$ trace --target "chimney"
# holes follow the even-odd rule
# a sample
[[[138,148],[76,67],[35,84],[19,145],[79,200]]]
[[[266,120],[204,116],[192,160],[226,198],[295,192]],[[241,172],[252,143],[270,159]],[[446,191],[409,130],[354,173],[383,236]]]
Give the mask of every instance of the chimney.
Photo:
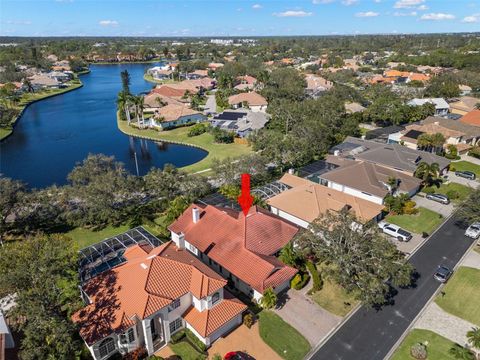
[[[291,167],[288,171],[289,174],[294,175],[294,169],[292,168]]]
[[[193,208],[192,211],[192,215],[193,223],[197,223],[200,219],[200,210],[197,208]]]

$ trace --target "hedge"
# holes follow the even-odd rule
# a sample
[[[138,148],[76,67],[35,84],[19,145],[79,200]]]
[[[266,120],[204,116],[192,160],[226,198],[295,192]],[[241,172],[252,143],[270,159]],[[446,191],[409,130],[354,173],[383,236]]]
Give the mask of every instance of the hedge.
[[[307,273],[299,273],[295,275],[295,277],[291,280],[291,284],[290,285],[292,289],[298,290],[302,289],[308,282],[310,278],[310,275]]]
[[[180,341],[186,336],[185,329],[182,329],[172,335],[171,336],[171,342],[174,344],[178,343]]]
[[[188,340],[194,345],[202,352],[204,352],[207,350],[207,346],[190,330],[189,329],[185,329],[185,333]]]
[[[319,272],[316,266],[313,262],[307,260],[306,265],[306,266],[312,277],[313,285],[311,291],[313,293],[321,290],[323,286],[323,281]]]

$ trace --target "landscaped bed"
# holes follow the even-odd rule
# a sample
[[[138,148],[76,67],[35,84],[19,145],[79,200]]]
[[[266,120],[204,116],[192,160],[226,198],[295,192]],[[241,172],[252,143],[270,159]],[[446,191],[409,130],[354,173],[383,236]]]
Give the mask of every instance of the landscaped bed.
[[[259,313],[259,329],[262,340],[274,350],[278,354],[283,358],[287,360],[302,360],[311,348],[307,340],[295,329],[277,315],[271,311],[264,310]]]
[[[424,192],[432,192],[446,195],[450,197],[454,201],[463,201],[468,198],[473,189],[465,185],[460,184],[451,182],[447,184],[441,184],[440,187],[433,186],[423,189]],[[453,199],[450,192],[455,192],[459,195],[457,199]]]
[[[206,356],[195,349],[191,344],[186,341],[181,341],[179,342],[174,344],[170,343],[169,345],[172,350],[176,355],[180,356],[182,360],[197,360],[204,359],[207,357]]]
[[[406,230],[414,233],[421,234],[424,232],[431,234],[443,221],[442,215],[428,209],[419,206],[417,214],[409,215],[390,215],[386,217],[385,221],[393,224],[397,225]]]
[[[427,349],[428,359],[435,360],[452,360],[456,359],[454,356],[449,354],[449,350],[454,344],[453,342],[429,330],[417,329],[413,329],[403,341],[390,360],[405,360],[414,359],[410,354],[411,346],[417,343],[423,343],[428,342]]]
[[[188,137],[189,127],[182,127],[170,130],[162,131],[158,131],[151,129],[137,129],[128,125],[126,121],[117,120],[118,126],[121,131],[129,135],[144,137],[157,141],[175,142],[200,147],[210,153],[202,160],[194,164],[181,168],[192,173],[205,170],[211,168],[213,159],[221,160],[229,157],[233,158],[253,152],[249,145],[233,143],[229,144],[223,144],[215,143],[212,133],[204,133],[200,135],[192,137]]]
[[[454,162],[450,165],[454,167],[456,171],[469,171],[473,172],[478,176],[476,177],[480,177],[480,165],[475,164],[467,161],[457,161],[459,162]]]
[[[480,326],[480,307],[478,301],[480,298],[480,270],[469,267],[459,267],[442,291],[446,294],[437,297],[435,301],[441,308],[449,313]],[[462,239],[452,239],[457,241]]]

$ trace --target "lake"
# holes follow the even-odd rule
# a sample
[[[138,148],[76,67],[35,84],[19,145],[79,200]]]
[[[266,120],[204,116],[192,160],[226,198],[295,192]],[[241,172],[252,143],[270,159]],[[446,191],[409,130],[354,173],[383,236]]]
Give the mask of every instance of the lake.
[[[175,144],[159,143],[127,136],[118,130],[116,122],[116,97],[121,88],[120,72],[126,69],[130,73],[131,79],[130,89],[133,94],[148,91],[154,86],[143,79],[144,70],[157,64],[120,64],[116,65],[90,65],[91,73],[80,76],[84,86],[76,90],[31,104],[18,121],[12,135],[0,143],[0,172],[5,176],[24,181],[32,187],[39,188],[54,184],[61,185],[66,183],[66,176],[78,162],[82,161],[89,153],[111,155],[123,163],[132,174],[136,174],[135,153],[138,161],[139,174],[144,175],[153,167],[161,168],[167,163],[180,167],[200,161],[207,155],[206,151],[197,148]]]

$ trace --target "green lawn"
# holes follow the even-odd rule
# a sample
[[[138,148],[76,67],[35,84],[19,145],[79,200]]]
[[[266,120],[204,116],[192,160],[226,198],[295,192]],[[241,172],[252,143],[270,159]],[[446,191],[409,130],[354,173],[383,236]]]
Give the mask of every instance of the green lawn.
[[[460,184],[452,182],[451,182],[447,184],[441,184],[440,187],[432,186],[425,189],[433,189],[435,193],[443,194],[446,195],[450,191],[455,191],[459,194],[459,198],[458,199],[454,199],[454,201],[463,201],[468,198],[473,189],[467,186]]]
[[[474,172],[477,176],[477,178],[480,177],[480,165],[475,164],[467,161],[459,161],[457,162],[452,162],[451,165],[452,166],[458,171],[469,171]]]
[[[128,125],[125,121],[117,120],[118,126],[121,131],[129,135],[136,136],[142,136],[157,141],[175,142],[197,146],[209,152],[208,155],[202,160],[194,164],[181,168],[192,173],[205,170],[211,167],[213,159],[224,159],[228,157],[234,158],[253,152],[250,146],[242,144],[219,144],[215,143],[211,134],[206,133],[193,137],[187,137],[189,127],[182,127],[170,130],[158,131],[151,129],[137,129]]]
[[[447,351],[455,344],[453,342],[429,330],[417,329],[413,329],[407,336],[393,355],[391,360],[415,360],[410,354],[410,350],[411,346],[419,342],[423,343],[428,342],[427,347],[428,360],[452,360],[456,359]]]
[[[423,207],[419,207],[418,210],[419,210],[417,214],[409,215],[390,215],[386,217],[385,221],[399,226],[408,231],[419,234],[423,232],[430,234],[443,222],[443,217],[439,214]]]
[[[170,343],[169,345],[172,350],[176,355],[180,356],[182,360],[194,360],[205,359],[206,357],[205,355],[199,352],[188,343],[189,342],[183,341],[181,341],[175,344]]]
[[[125,232],[131,228],[127,225],[122,225],[118,227],[109,226],[103,229],[98,231],[94,231],[90,229],[76,228],[64,234],[73,239],[78,245],[80,249],[96,243],[113,236]]]
[[[260,335],[264,342],[268,345],[284,359],[289,360],[302,360],[311,348],[307,340],[295,329],[274,313],[268,310],[264,310],[259,313],[259,327]]]
[[[143,76],[146,81],[157,84],[165,84],[174,83],[178,83],[178,81],[170,79],[164,80],[158,80],[153,78],[153,76],[147,74],[143,74],[145,75]]]
[[[443,290],[445,295],[437,297],[435,301],[442,309],[456,316],[464,319],[470,322],[480,326],[480,270],[468,267],[460,267],[454,274]]]
[[[320,306],[331,313],[343,317],[347,315],[358,303],[351,294],[349,294],[339,285],[329,280],[324,278],[323,289],[311,295],[312,299]]]

